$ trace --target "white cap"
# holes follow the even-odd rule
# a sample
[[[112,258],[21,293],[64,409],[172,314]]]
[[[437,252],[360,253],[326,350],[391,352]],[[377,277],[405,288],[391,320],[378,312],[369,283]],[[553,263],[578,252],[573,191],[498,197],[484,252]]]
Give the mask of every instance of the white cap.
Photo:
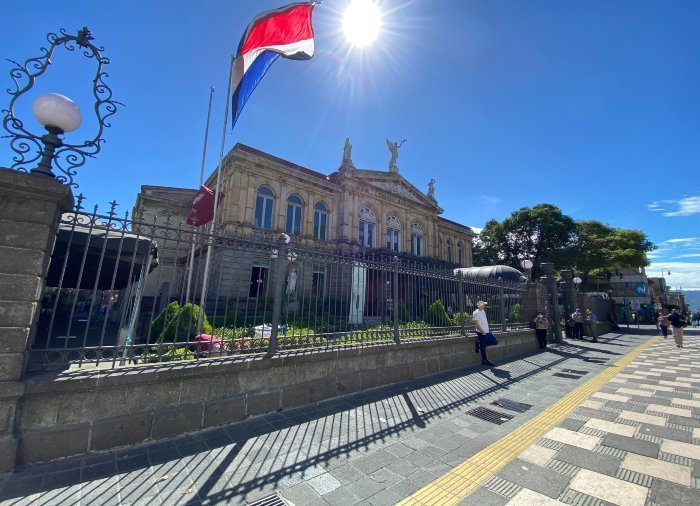
[[[477,307],[484,305],[488,305],[488,302],[480,300],[476,304]]]

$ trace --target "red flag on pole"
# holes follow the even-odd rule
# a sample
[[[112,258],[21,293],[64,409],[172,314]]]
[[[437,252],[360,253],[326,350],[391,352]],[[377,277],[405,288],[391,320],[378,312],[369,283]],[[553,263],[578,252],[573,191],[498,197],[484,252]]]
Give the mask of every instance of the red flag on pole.
[[[215,192],[203,185],[202,184],[199,190],[193,199],[191,211],[186,221],[187,224],[197,227],[204,225],[212,221],[214,214]],[[224,197],[223,193],[219,195],[218,205],[219,203],[220,205]]]

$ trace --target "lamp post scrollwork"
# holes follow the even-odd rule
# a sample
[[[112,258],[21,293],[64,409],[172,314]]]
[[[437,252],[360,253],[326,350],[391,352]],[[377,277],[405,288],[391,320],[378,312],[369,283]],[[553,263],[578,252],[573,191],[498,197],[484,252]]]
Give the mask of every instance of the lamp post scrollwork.
[[[85,164],[87,158],[91,158],[98,154],[105,140],[102,136],[104,129],[111,126],[107,120],[123,105],[113,99],[111,89],[104,80],[108,75],[103,68],[111,62],[101,54],[105,49],[92,44],[93,36],[89,29],[85,26],[74,36],[61,29],[59,34],[50,33],[46,36],[50,46],[40,48],[42,55],[25,60],[24,64],[8,60],[16,66],[9,71],[15,87],[7,90],[11,97],[8,108],[4,110],[3,126],[9,134],[3,137],[10,138],[10,147],[17,154],[13,158],[12,169],[55,178],[60,182],[75,187],[79,186],[73,181],[78,169]],[[34,87],[36,79],[44,74],[51,64],[54,52],[59,46],[73,53],[77,48],[86,58],[94,60],[97,66],[92,85],[92,93],[95,100],[93,108],[97,119],[97,132],[93,137],[80,143],[67,143],[60,136],[79,127],[83,118],[76,105],[64,96],[52,93],[38,97],[33,106],[34,115],[46,129],[47,133],[38,135],[26,129],[24,121],[15,115],[16,105],[19,99]],[[55,175],[51,169],[56,169],[63,174]]]

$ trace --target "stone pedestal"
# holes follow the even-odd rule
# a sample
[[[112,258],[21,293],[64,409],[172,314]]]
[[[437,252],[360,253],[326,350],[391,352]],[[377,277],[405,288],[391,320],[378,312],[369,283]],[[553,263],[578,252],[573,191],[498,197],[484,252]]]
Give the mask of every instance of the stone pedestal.
[[[28,359],[28,351],[33,343],[44,284],[61,214],[72,209],[73,199],[70,188],[45,176],[31,175],[0,167],[0,473],[11,471],[15,466],[16,445],[15,424],[17,405],[24,392],[23,378]]]

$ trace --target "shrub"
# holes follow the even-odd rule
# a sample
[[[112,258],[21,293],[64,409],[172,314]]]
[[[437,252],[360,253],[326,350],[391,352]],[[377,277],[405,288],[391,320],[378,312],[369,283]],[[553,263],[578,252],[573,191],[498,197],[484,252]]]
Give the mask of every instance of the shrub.
[[[216,328],[223,327],[233,328],[237,326],[241,326],[244,324],[244,320],[245,316],[243,312],[239,310],[232,310],[221,316],[216,316],[212,321],[212,326]]]
[[[451,321],[449,316],[446,311],[442,302],[438,299],[432,304],[428,308],[425,315],[425,320],[429,325],[439,327],[446,327],[451,325]]]
[[[412,318],[409,312],[405,302],[403,299],[400,299],[398,303],[399,318],[400,322],[404,323],[412,321]]]
[[[507,318],[508,322],[521,322],[523,321],[522,310],[521,305],[518,303],[513,306]]]
[[[462,325],[461,324],[460,318],[464,317],[464,325],[466,326],[471,325],[473,320],[473,316],[470,314],[466,312],[459,312],[454,314],[452,318],[453,324],[453,325],[458,326]]]
[[[188,303],[181,307],[177,301],[174,301],[155,318],[151,325],[151,332],[152,340],[156,342],[170,342],[191,340],[197,335],[197,324],[200,313],[200,307],[194,304]],[[203,316],[202,333],[211,335],[212,327],[205,314]]]

